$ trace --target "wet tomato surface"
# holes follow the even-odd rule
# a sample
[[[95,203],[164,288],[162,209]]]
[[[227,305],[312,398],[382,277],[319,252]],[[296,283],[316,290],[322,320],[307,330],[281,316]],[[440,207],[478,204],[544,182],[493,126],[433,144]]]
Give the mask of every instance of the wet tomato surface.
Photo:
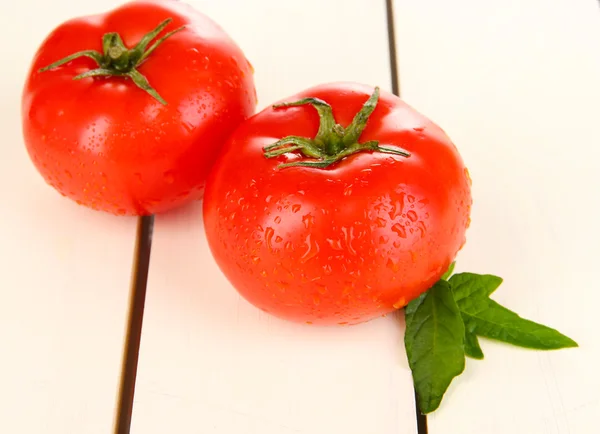
[[[256,98],[251,66],[238,46],[216,23],[183,3],[159,0],[130,2],[105,14],[72,19],[58,26],[43,42],[35,55],[24,87],[22,107],[24,139],[31,159],[45,180],[62,194],[85,206],[115,214],[142,215],[162,212],[202,197],[207,175],[222,145],[233,130],[255,111]]]
[[[204,204],[205,228],[210,248],[221,270],[243,297],[263,310],[289,320],[319,324],[352,324],[362,322],[399,309],[433,285],[446,270],[465,241],[471,205],[470,178],[456,147],[439,127],[395,96],[368,86],[350,83],[333,83],[315,87],[283,100],[287,105],[268,108],[247,120],[230,138],[209,177]]]

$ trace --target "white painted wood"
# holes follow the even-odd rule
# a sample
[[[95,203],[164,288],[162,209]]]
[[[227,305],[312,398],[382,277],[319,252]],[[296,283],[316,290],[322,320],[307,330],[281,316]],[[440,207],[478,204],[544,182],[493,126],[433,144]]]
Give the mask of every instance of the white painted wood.
[[[412,386],[402,342],[403,326],[392,316],[363,325],[346,328],[325,328],[287,323],[262,313],[241,299],[218,270],[206,246],[199,204],[157,217],[155,228],[132,428],[134,434],[194,433],[233,434],[408,434],[416,431]],[[255,67],[260,108],[312,85],[335,80],[355,80],[390,88],[390,77],[384,2],[368,0],[240,1],[190,1],[218,22],[238,41]]]
[[[465,373],[453,383],[439,411],[429,417],[430,434],[593,434],[598,432],[600,344],[597,321],[600,296],[597,278],[600,238],[600,183],[597,171],[600,164],[600,11],[596,0],[508,0],[504,2],[460,0],[394,0],[402,93],[405,100],[440,124],[454,140],[468,164],[473,180],[474,206],[467,244],[460,256],[457,269],[498,274],[506,279],[494,298],[525,316],[555,327],[579,341],[580,349],[536,353],[483,340],[484,361],[468,361]]]
[[[0,2],[0,48],[3,58],[0,85],[0,123],[2,127],[2,155],[0,159],[0,195],[2,202],[0,217],[0,432],[19,434],[106,434],[111,432],[119,378],[136,224],[136,219],[114,217],[85,209],[64,198],[47,186],[29,161],[21,135],[20,104],[21,90],[30,61],[41,40],[59,23],[74,16],[99,11],[98,1],[73,2],[69,0],[22,0],[17,2]],[[109,7],[117,1],[103,1],[101,8]]]

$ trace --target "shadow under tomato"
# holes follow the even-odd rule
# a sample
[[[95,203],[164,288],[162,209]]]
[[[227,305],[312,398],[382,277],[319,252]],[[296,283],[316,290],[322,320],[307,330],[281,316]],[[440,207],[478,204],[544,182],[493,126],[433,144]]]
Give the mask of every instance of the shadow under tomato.
[[[157,216],[155,221],[145,321],[146,330],[155,327],[177,334],[193,335],[193,339],[212,340],[218,338],[222,344],[244,345],[247,341],[267,352],[273,346],[287,345],[293,341],[311,345],[312,351],[331,351],[332,347],[387,353],[387,360],[394,359],[403,368],[407,367],[402,341],[404,327],[403,316],[394,314],[358,325],[326,327],[295,323],[283,320],[256,308],[239,295],[220,270],[213,258],[206,240],[202,216],[202,202],[197,202]]]

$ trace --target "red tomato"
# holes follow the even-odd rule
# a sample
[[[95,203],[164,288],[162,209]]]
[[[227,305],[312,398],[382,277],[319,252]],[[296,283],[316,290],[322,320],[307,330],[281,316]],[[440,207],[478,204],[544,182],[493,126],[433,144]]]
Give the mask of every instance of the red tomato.
[[[24,138],[30,157],[45,180],[62,194],[88,207],[122,215],[144,215],[162,212],[201,197],[207,174],[221,147],[233,129],[255,112],[256,100],[252,67],[234,41],[213,21],[186,5],[176,1],[133,1],[103,15],[73,19],[59,26],[44,41],[36,54],[25,84],[22,105]],[[85,50],[84,56],[67,57]],[[66,58],[66,63],[54,63]]]
[[[439,127],[392,94],[358,84],[335,83],[318,86],[286,99],[301,106],[270,107],[243,123],[229,139],[209,176],[204,203],[205,228],[210,248],[220,269],[244,298],[263,310],[288,320],[325,324],[352,324],[362,322],[399,309],[433,285],[447,269],[464,243],[471,205],[470,178],[456,147]],[[304,98],[317,98],[312,104]]]

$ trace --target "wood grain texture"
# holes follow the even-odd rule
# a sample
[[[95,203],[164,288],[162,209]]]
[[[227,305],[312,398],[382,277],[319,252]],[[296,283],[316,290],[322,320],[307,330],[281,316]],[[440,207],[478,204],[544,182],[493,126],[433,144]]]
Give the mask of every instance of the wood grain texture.
[[[330,434],[412,434],[416,431],[412,385],[402,342],[403,324],[393,316],[350,328],[324,328],[291,324],[264,314],[241,299],[219,271],[212,259],[205,240],[200,203],[156,218],[152,256],[132,427],[133,434],[191,433]],[[193,5],[218,21],[240,44],[255,67],[260,107],[319,83],[341,80],[359,81],[391,89],[384,2],[320,0],[292,1],[262,0],[251,2],[190,1]]]
[[[1,346],[0,383],[0,433],[105,434],[111,432],[120,371],[124,329],[135,237],[136,219],[118,218],[87,210],[62,197],[43,182],[27,156],[21,133],[20,104],[21,90],[31,60],[39,44],[56,25],[74,16],[100,11],[116,2],[106,1],[99,7],[97,2],[25,0],[0,4],[0,16],[5,18],[0,29],[0,47],[5,58],[0,86],[0,114],[3,136],[0,164],[0,194],[3,202],[0,215],[0,339]]]
[[[430,434],[501,434],[508,433],[547,434],[594,434],[598,429],[600,344],[597,334],[597,312],[600,296],[596,279],[600,233],[600,203],[598,169],[600,157],[600,132],[598,125],[600,93],[600,12],[596,1],[542,0],[491,2],[424,0],[395,0],[396,32],[403,99],[440,124],[453,139],[465,159],[473,179],[474,209],[466,247],[458,257],[457,270],[497,274],[506,279],[493,298],[525,317],[553,326],[576,340],[581,348],[554,352],[534,352],[481,340],[485,361],[468,360],[465,373],[453,383],[439,411],[428,417]]]

